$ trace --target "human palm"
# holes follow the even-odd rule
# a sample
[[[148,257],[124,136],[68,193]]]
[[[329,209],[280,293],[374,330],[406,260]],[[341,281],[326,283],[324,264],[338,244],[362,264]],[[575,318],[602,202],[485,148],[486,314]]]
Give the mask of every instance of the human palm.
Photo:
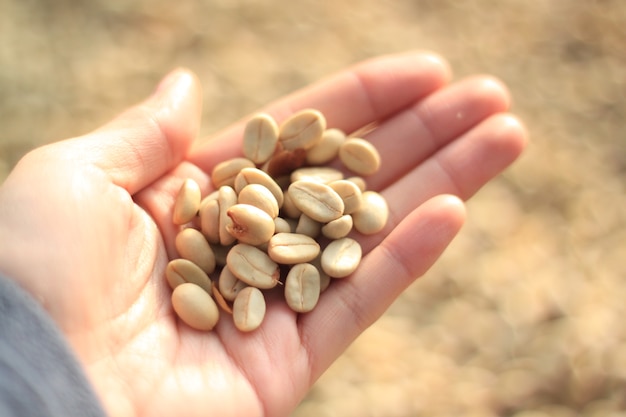
[[[93,133],[34,150],[21,161],[0,190],[0,256],[0,271],[17,280],[41,302],[69,339],[110,416],[199,415],[287,415],[298,404],[316,379],[366,327],[376,320],[403,290],[430,267],[460,228],[465,216],[462,202],[514,160],[523,148],[525,135],[520,123],[506,111],[509,103],[505,88],[493,79],[479,76],[447,86],[448,70],[440,59],[428,54],[407,54],[368,61],[283,99],[264,109],[279,121],[301,108],[317,108],[326,115],[329,126],[351,132],[377,121],[377,128],[366,136],[381,152],[383,169],[368,181],[368,187],[382,192],[392,209],[387,229],[377,235],[359,238],[365,254],[359,269],[349,277],[333,282],[313,312],[297,316],[280,299],[279,288],[269,295],[268,310],[261,328],[245,335],[234,328],[231,320],[221,320],[212,332],[196,332],[175,318],[170,302],[171,291],[164,278],[165,265],[176,255],[173,243],[176,229],[171,220],[171,206],[183,178],[192,177],[208,193],[211,189],[208,173],[217,162],[239,154],[243,121],[209,140],[192,142],[199,124],[199,93],[196,78],[181,70],[168,77],[150,99]]]

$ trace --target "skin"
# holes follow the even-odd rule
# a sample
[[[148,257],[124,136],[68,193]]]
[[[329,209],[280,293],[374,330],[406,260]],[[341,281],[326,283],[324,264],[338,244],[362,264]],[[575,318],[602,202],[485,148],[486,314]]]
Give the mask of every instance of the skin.
[[[212,190],[207,173],[221,160],[239,155],[245,119],[211,138],[196,141],[202,97],[196,77],[185,69],[176,70],[162,81],[153,95],[94,132],[32,150],[17,165],[0,189],[0,271],[13,279],[40,301],[67,337],[109,414],[122,417],[167,415],[284,416],[293,411],[315,381],[361,332],[374,322],[407,286],[427,271],[458,232],[465,218],[464,201],[519,157],[527,138],[522,122],[508,112],[510,97],[501,82],[485,75],[450,82],[448,65],[436,55],[417,52],[376,58],[354,66],[263,108],[279,122],[301,108],[316,108],[327,116],[328,126],[352,132],[376,120],[378,128],[365,136],[382,154],[382,170],[368,179],[368,187],[384,194],[391,211],[387,227],[379,234],[359,238],[364,250],[362,265],[353,275],[332,283],[313,312],[296,316],[281,299],[283,294],[270,292],[266,319],[259,330],[244,334],[235,329],[231,320],[221,320],[212,333],[196,332],[179,321],[173,312],[164,272],[168,260],[175,257],[174,240],[177,229],[171,222],[173,198],[187,176],[199,182],[204,196]]]

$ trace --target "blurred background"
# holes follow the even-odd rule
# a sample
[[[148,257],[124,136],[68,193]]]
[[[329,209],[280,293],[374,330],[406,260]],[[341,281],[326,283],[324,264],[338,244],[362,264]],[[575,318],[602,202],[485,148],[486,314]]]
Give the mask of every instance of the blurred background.
[[[367,57],[415,49],[430,49],[448,58],[457,78],[476,73],[490,73],[502,79],[512,90],[514,108],[528,126],[532,142],[521,160],[469,201],[469,222],[437,265],[413,286],[320,379],[292,417],[430,416],[521,417],[626,416],[626,247],[626,131],[626,2],[619,0],[434,0],[296,1],[228,0],[179,1],[151,0],[0,0],[0,181],[21,156],[34,146],[90,131],[149,94],[160,78],[175,66],[187,66],[198,74],[204,87],[203,136],[213,133],[271,100]]]

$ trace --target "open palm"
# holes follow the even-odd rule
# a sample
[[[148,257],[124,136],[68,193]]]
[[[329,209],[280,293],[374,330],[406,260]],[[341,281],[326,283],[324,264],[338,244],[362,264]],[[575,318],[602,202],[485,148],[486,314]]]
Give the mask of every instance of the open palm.
[[[525,132],[516,118],[506,113],[509,103],[504,86],[489,77],[475,77],[448,85],[448,70],[441,58],[419,53],[385,57],[365,62],[263,108],[279,121],[302,108],[317,108],[326,115],[329,126],[352,132],[375,121],[379,126],[366,136],[381,152],[383,169],[368,181],[368,187],[382,192],[392,209],[389,224],[383,232],[360,239],[365,255],[359,269],[349,277],[334,282],[311,313],[296,315],[280,299],[279,290],[271,294],[265,321],[257,331],[244,334],[236,330],[230,320],[221,320],[213,332],[197,332],[178,321],[173,313],[164,272],[168,260],[176,257],[170,207],[183,178],[193,177],[207,194],[211,189],[208,172],[219,161],[239,154],[243,121],[207,141],[193,141],[199,124],[200,98],[196,78],[182,69],[171,74],[152,97],[91,134],[39,148],[22,159],[0,190],[0,271],[15,279],[39,299],[69,339],[110,416],[212,415],[279,416],[291,413],[317,378],[366,327],[373,323],[409,284],[431,266],[460,228],[464,219],[463,201],[517,158],[525,143]]]

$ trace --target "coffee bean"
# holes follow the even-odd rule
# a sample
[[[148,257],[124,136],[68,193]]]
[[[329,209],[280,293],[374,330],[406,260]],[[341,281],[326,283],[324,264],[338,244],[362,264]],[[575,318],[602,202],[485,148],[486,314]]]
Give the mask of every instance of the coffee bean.
[[[385,226],[388,220],[389,214],[389,209],[385,199],[381,194],[373,191],[367,191],[363,193],[363,201],[359,209],[352,214],[355,229],[362,234],[372,234],[380,232]]]
[[[269,115],[265,114],[257,114],[250,119],[246,125],[243,136],[243,153],[245,157],[257,164],[261,164],[268,160],[273,154],[276,148],[278,141],[278,126],[274,119]]]
[[[274,261],[278,263],[287,265],[307,262],[315,258],[320,252],[320,245],[312,238],[303,234],[293,233],[276,233],[269,241],[267,251],[270,258]]]
[[[294,114],[282,123],[280,127],[279,141],[283,148],[287,150],[303,149],[305,150],[310,148],[318,142],[322,137],[323,132],[326,128],[326,121],[322,113],[316,110],[310,109],[306,109]]]
[[[239,292],[233,303],[233,318],[236,328],[243,332],[248,332],[257,329],[261,324],[265,316],[266,310],[266,302],[263,294],[258,288],[252,287],[246,287]]]
[[[321,261],[321,265],[324,271],[330,276],[334,278],[342,278],[347,276],[356,270],[360,262],[362,254],[362,250],[360,245],[356,240],[346,237],[331,242],[322,252]]]
[[[180,257],[191,261],[201,268],[205,273],[210,274],[215,270],[216,265],[215,256],[208,242],[202,233],[196,229],[192,228],[185,228],[178,233],[175,240],[175,247]]]
[[[340,196],[331,188],[327,185],[312,181],[303,180],[292,183],[288,189],[288,193],[295,206],[312,219],[324,223],[331,221],[343,215],[344,204]]]
[[[381,163],[379,154],[375,147],[369,142],[363,139],[357,138],[350,138],[343,143],[339,149],[339,157],[342,163],[351,171],[359,175],[370,175],[378,171]]]
[[[278,284],[279,280],[280,270],[278,264],[271,259],[268,254],[253,246],[241,243],[232,247],[227,256],[227,260],[226,264],[229,269],[235,276],[249,285],[262,289],[267,289],[272,288]]]
[[[190,222],[196,215],[200,207],[201,197],[201,193],[199,185],[193,179],[186,179],[181,186],[176,197],[173,210],[173,224],[180,225]]]
[[[212,330],[219,320],[219,310],[215,302],[210,295],[206,291],[195,284],[191,283],[183,283],[174,288],[171,298],[173,309],[181,320],[192,328],[205,331]]]
[[[284,293],[286,301],[289,307],[296,312],[305,313],[311,311],[316,305],[319,299],[320,293],[320,275],[316,267],[308,263],[300,263],[292,267],[286,276]]]

